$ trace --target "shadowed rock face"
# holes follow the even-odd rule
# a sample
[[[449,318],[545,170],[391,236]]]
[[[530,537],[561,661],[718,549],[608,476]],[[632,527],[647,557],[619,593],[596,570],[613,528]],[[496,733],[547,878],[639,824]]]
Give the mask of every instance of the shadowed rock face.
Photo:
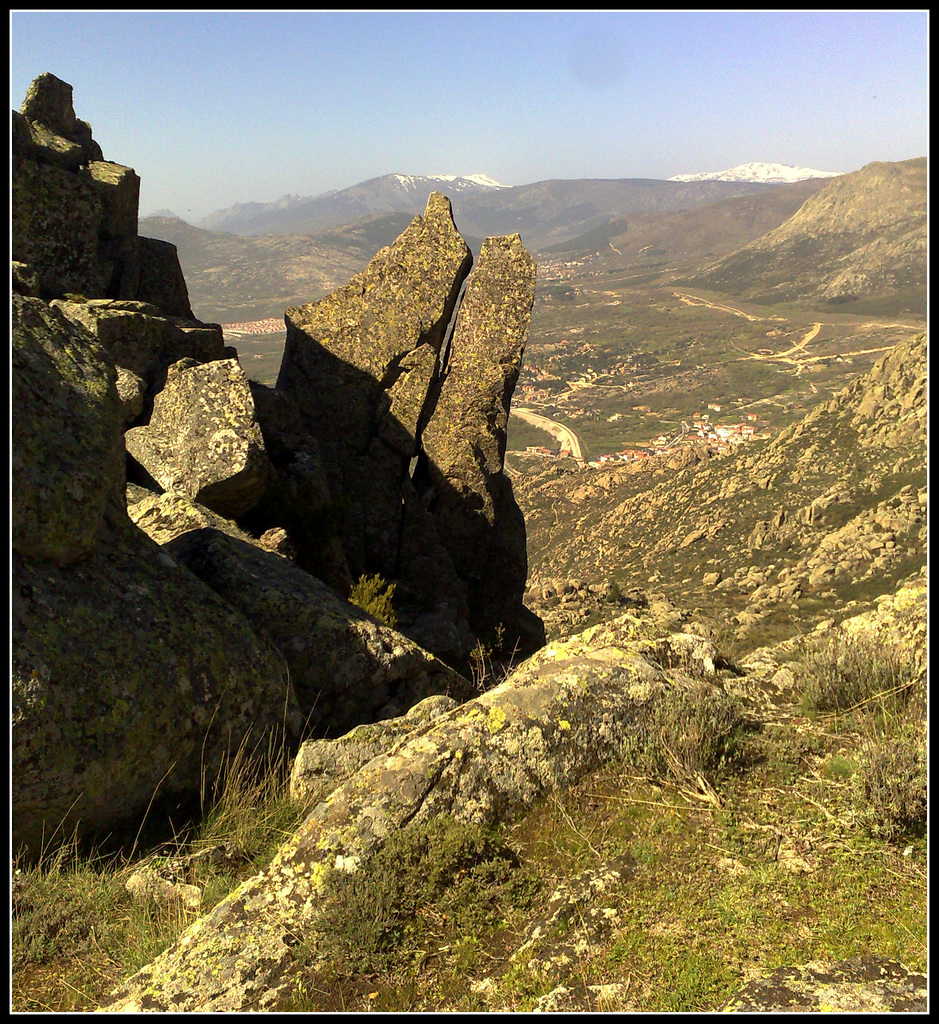
[[[525,654],[543,643],[543,628],[520,604],[526,577],[525,526],[503,468],[509,402],[520,370],[534,294],[535,265],[517,236],[485,241],[479,265],[470,276],[446,351],[441,348],[472,258],[453,223],[449,200],[434,192],[423,217],[417,217],[393,245],[380,252],[364,272],[330,297],[287,312],[287,343],[277,389],[293,397],[305,427],[318,442],[330,493],[344,507],[343,546],[352,577],[375,572],[398,583],[399,619],[404,631],[441,656],[461,661],[481,634],[489,641],[501,626],[509,648],[521,637]]]
[[[470,623],[476,634],[488,638],[501,626],[506,629],[509,648],[524,635],[519,628],[527,571],[525,524],[503,469],[510,402],[520,372],[535,290],[535,264],[517,235],[485,240],[459,310],[440,390],[420,439],[430,475],[429,505],[442,539],[469,591]]]

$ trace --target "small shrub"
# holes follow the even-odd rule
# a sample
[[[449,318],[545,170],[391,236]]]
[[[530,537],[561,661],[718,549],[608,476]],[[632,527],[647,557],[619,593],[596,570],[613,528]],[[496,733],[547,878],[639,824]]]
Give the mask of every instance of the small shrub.
[[[378,973],[391,967],[433,929],[455,930],[462,937],[498,923],[508,907],[520,905],[530,899],[538,883],[521,868],[516,855],[497,835],[479,826],[442,817],[400,829],[355,872],[332,871],[325,882],[322,908],[316,926],[320,951],[350,972]]]
[[[801,671],[806,680],[802,698],[806,709],[838,714],[856,711],[874,712],[889,716],[902,713],[921,674],[913,652],[898,644],[884,644],[865,637],[847,638],[830,638],[808,649],[801,658]]]
[[[927,763],[924,734],[919,729],[909,724],[895,735],[867,742],[861,752],[859,769],[854,778],[854,789],[859,808],[858,822],[872,835],[888,841],[898,842],[906,836],[921,836],[925,832],[927,817]]]
[[[740,705],[721,690],[706,684],[671,689],[656,700],[643,721],[631,748],[631,757],[639,767],[654,777],[682,782],[700,777],[711,782],[740,757],[742,737],[747,725]]]
[[[396,585],[386,581],[378,574],[372,576],[362,575],[353,587],[348,600],[365,611],[378,621],[392,628],[397,627],[397,616],[392,601]]]

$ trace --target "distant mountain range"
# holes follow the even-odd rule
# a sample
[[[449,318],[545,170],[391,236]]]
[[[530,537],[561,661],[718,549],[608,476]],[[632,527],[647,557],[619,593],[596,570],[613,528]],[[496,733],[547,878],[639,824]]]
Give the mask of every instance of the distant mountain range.
[[[505,186],[481,174],[461,176],[416,176],[389,174],[311,198],[287,195],[273,203],[243,203],[212,213],[198,223],[202,229],[250,236],[293,234],[315,235],[374,214],[407,213],[413,215],[423,212],[429,192],[438,191],[450,196],[461,233],[474,249],[486,236],[519,233],[528,248],[538,251],[608,222],[610,218],[643,212],[678,211],[775,186],[761,182],[737,181],[670,182],[659,179],[594,179],[548,180],[520,186]]]
[[[750,182],[672,182],[652,179],[547,181],[524,186],[472,183],[472,178],[387,176],[314,199],[287,197],[275,204],[243,204],[239,232],[200,229],[173,218],[143,218],[140,233],[176,243],[196,313],[209,321],[229,322],[277,317],[289,306],[323,296],[361,270],[376,251],[394,240],[434,189],[451,193],[457,226],[475,252],[483,237],[517,232],[535,253],[573,258],[601,253],[601,267],[674,268],[685,282],[758,303],[806,301],[822,308],[834,304],[846,312],[921,313],[925,308],[925,158],[900,163],[874,164],[852,173],[785,184]],[[384,193],[386,204],[405,207],[391,212],[375,212],[332,224],[357,189],[362,207]],[[318,219],[331,226],[307,231],[305,225]],[[264,223],[277,227],[259,235]],[[327,204],[339,197],[331,215]]]
[[[728,181],[741,181],[777,184],[798,182],[809,179],[837,177],[843,172],[824,171],[775,163],[756,163],[743,164],[723,171],[676,175],[667,180],[679,182]]]

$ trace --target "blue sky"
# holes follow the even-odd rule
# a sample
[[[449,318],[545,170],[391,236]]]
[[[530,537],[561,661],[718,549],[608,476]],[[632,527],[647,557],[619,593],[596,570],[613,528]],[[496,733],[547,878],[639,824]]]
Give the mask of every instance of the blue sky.
[[[484,173],[513,186],[549,178],[667,177],[679,173],[720,170],[753,160],[849,172],[875,160],[903,160],[928,153],[928,17],[925,11],[857,12],[206,12],[11,12],[11,17],[11,107],[18,109],[32,78],[47,70],[73,85],[76,114],[89,122],[106,158],[134,167],[141,178],[141,214],[168,207],[189,221],[239,201],[270,202],[287,193],[314,195],[387,173],[422,174]]]

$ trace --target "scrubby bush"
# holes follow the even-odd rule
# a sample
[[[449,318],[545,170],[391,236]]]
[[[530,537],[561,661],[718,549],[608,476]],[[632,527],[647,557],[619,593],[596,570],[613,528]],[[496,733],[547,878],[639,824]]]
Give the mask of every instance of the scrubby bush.
[[[853,778],[856,798],[859,806],[858,821],[870,834],[888,841],[899,841],[908,836],[919,836],[925,833],[927,817],[927,763],[924,731],[909,724],[894,735],[866,743],[859,756],[859,770]]]
[[[808,647],[802,655],[800,673],[804,679],[803,701],[806,709],[841,714],[854,711],[875,712],[888,716],[900,714],[905,710],[921,673],[913,652],[906,647],[893,643],[880,643],[869,636],[831,638]]]
[[[321,910],[316,925],[319,950],[350,972],[377,973],[389,968],[430,933],[453,930],[461,937],[499,923],[508,907],[524,905],[538,887],[537,880],[520,866],[517,855],[494,833],[476,825],[438,817],[425,823],[411,824],[398,831],[355,872],[333,871],[326,878]]]
[[[747,728],[747,721],[739,704],[720,689],[708,683],[684,687],[676,686],[654,701],[642,719],[628,751],[628,757],[638,767],[654,777],[681,782],[691,779],[713,783],[740,755],[742,738]]]
[[[349,601],[365,611],[378,621],[392,628],[397,627],[397,615],[393,605],[393,597],[396,585],[385,581],[381,576],[377,575],[361,575],[349,594]]]

